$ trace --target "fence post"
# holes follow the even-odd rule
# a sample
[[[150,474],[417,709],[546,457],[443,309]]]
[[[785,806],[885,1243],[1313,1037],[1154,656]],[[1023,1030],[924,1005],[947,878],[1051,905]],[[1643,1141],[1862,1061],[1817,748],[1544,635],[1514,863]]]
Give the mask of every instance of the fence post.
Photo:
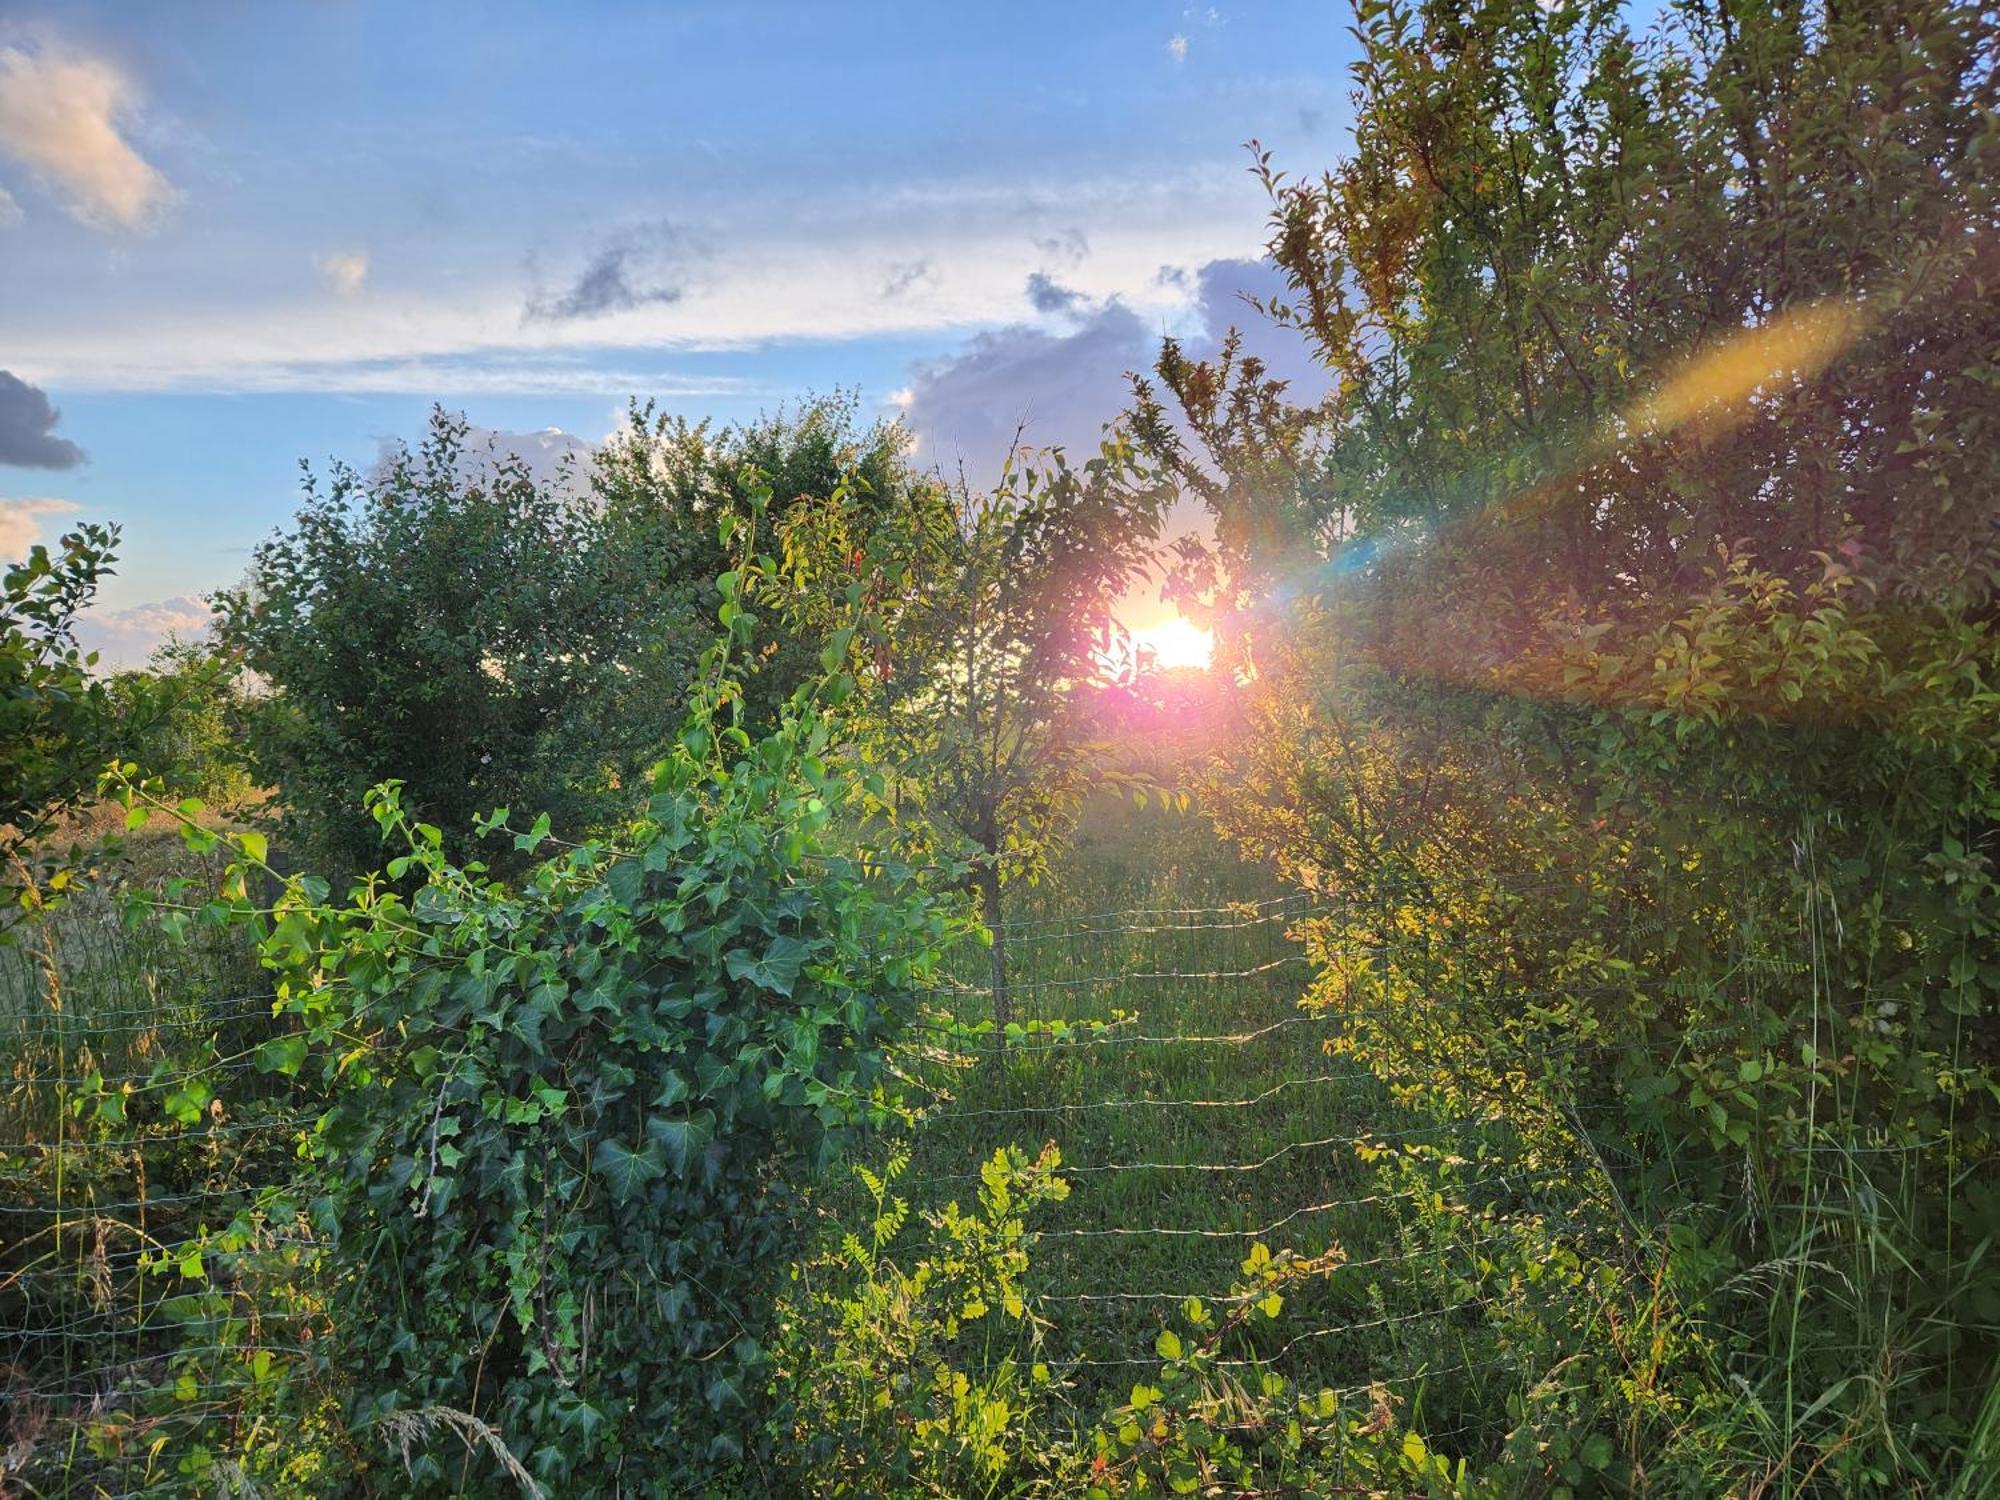
[[[990,968],[993,1014],[996,1027],[1003,1030],[1011,1020],[1011,1000],[1007,988],[1005,931],[1003,926],[999,872],[996,864],[989,863],[981,872],[980,879],[984,920],[991,934]]]

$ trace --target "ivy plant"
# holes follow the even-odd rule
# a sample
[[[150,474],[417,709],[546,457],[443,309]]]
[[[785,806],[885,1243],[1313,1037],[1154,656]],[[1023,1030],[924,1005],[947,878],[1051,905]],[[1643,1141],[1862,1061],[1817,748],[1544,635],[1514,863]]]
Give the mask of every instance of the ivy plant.
[[[553,1494],[738,1492],[756,1482],[773,1296],[802,1244],[801,1190],[853,1132],[886,1112],[885,1051],[961,924],[958,904],[931,899],[904,870],[863,861],[844,829],[851,784],[834,771],[826,707],[849,691],[843,639],[828,643],[825,674],[798,690],[769,734],[755,739],[739,725],[732,661],[753,638],[756,595],[768,573],[750,526],[729,518],[744,560],[720,578],[722,638],[707,654],[688,719],[651,776],[647,810],[615,843],[562,843],[544,815],[517,829],[504,808],[480,820],[480,831],[535,861],[516,882],[450,857],[445,832],[408,814],[394,782],[375,789],[368,806],[397,855],[336,902],[322,881],[294,878],[269,916],[262,952],[295,1025],[263,1046],[262,1065],[325,1090],[326,1108],[310,1138],[313,1218],[345,1273],[326,1357],[340,1368],[356,1426],[394,1437],[403,1452],[390,1485],[399,1492],[486,1492],[531,1480]],[[215,909],[259,921],[235,875]],[[254,838],[238,841],[243,863],[262,858]],[[190,839],[217,839],[188,820]]]

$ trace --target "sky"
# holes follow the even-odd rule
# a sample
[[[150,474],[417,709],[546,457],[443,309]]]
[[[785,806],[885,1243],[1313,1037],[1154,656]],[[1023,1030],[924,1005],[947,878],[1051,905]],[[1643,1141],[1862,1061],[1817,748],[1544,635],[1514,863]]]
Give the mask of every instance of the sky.
[[[1285,375],[1316,374],[1290,339],[1256,326],[1238,294],[1276,288],[1260,256],[1267,206],[1242,143],[1258,137],[1294,175],[1330,166],[1345,140],[1352,40],[1338,4],[1014,4],[385,4],[364,0],[0,3],[0,553],[11,559],[80,519],[118,522],[123,554],[85,634],[112,664],[140,661],[166,631],[199,629],[205,593],[241,578],[252,548],[297,508],[300,461],[372,463],[386,442],[417,436],[433,401],[547,460],[604,439],[634,396],[687,415],[741,420],[835,387],[857,392],[866,411],[904,414],[924,462],[991,474],[1017,428],[1035,445],[1089,445],[1168,333],[1205,348],[1237,321]]]

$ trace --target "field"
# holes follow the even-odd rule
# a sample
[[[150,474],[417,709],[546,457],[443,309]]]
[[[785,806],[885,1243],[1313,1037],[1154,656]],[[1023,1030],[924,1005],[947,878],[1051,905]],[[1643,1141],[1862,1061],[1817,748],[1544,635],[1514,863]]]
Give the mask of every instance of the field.
[[[160,1456],[147,1450],[249,1409],[236,1371],[258,1348],[296,1345],[291,1298],[261,1279],[286,1275],[285,1255],[241,1261],[241,1277],[206,1252],[259,1189],[289,1179],[299,1120],[283,1086],[251,1067],[252,1051],[274,1028],[263,978],[237,935],[198,926],[179,939],[152,922],[127,922],[118,889],[202,872],[174,840],[152,833],[136,839],[90,888],[0,954],[0,1268],[0,1383],[13,1468],[27,1485],[61,1475],[61,1492],[108,1494],[153,1483],[186,1448]],[[89,1438],[60,1419],[90,1413]]]
[[[1228,1309],[1254,1246],[1347,1263],[1288,1289],[1284,1317],[1229,1350],[1366,1405],[1378,1381],[1437,1445],[1490,1440],[1494,1409],[1476,1393],[1495,1365],[1470,1263],[1411,1210],[1496,1202],[1488,1182],[1391,1176],[1367,1148],[1464,1143],[1476,1132],[1411,1113],[1353,1063],[1329,1052],[1334,1026],[1299,1006],[1310,971],[1292,930],[1312,906],[1228,855],[1195,816],[1102,803],[1049,883],[1020,893],[1006,932],[1016,1038],[931,1032],[946,1015],[976,1026],[989,1009],[984,948],[966,950],[903,1061],[914,1120],[865,1146],[861,1159],[879,1166],[893,1146],[911,1154],[895,1190],[921,1210],[972,1197],[979,1165],[1002,1145],[1058,1148],[1071,1196],[1038,1215],[1028,1286],[1046,1326],[1041,1351],[1079,1410],[1111,1400],[1158,1363],[1153,1340],[1189,1297]],[[74,901],[47,930],[54,949],[18,948],[0,957],[0,1015],[12,1075],[1,1098],[0,1211],[9,1229],[0,1285],[0,1355],[12,1369],[18,1443],[37,1447],[29,1427],[94,1404],[130,1442],[95,1431],[109,1463],[92,1471],[143,1488],[152,1439],[255,1406],[240,1372],[259,1349],[283,1356],[310,1321],[311,1288],[278,1285],[302,1264],[297,1247],[267,1237],[232,1265],[227,1293],[183,1252],[286,1176],[299,1123],[277,1084],[248,1065],[271,1028],[255,969],[227,934],[202,931],[178,945],[151,925],[127,926],[107,895]],[[838,1168],[822,1199],[844,1230],[861,1206],[847,1168]],[[153,848],[128,873],[155,882],[176,867]],[[898,1253],[919,1253],[921,1219],[898,1240]]]
[[[1154,1337],[1190,1296],[1226,1308],[1254,1245],[1342,1265],[1289,1291],[1283,1319],[1237,1346],[1305,1385],[1360,1395],[1380,1381],[1433,1441],[1477,1444],[1498,1435],[1494,1345],[1482,1314],[1480,1246],[1501,1236],[1440,1231],[1439,1222],[1536,1204],[1531,1171],[1466,1172],[1469,1161],[1515,1149],[1499,1121],[1448,1121],[1398,1104],[1371,1074],[1334,1050],[1338,1025],[1300,1005],[1311,971],[1294,929],[1320,905],[1276,886],[1219,845],[1198,816],[1101,804],[1049,885],[1020,893],[1006,935],[1013,1018],[1024,1034],[1008,1046],[987,1033],[912,1066],[920,1083],[936,1092],[902,1140],[911,1163],[895,1188],[921,1209],[971,1197],[979,1164],[999,1145],[1058,1148],[1071,1196],[1040,1214],[1031,1283],[1050,1322],[1045,1355],[1083,1398],[1121,1392],[1156,1364]],[[984,949],[963,955],[961,991],[939,996],[939,1007],[975,1024],[991,1013]],[[1444,1162],[1403,1156],[1406,1147],[1445,1155]]]

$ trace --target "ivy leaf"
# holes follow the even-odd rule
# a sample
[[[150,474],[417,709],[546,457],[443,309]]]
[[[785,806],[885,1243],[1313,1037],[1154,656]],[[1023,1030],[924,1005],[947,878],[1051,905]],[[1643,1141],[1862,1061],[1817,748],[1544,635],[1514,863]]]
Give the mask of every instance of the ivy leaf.
[[[749,983],[789,998],[808,956],[806,946],[791,935],[778,935],[760,960],[741,950],[731,952],[726,959],[726,967],[731,978]]]
[[[713,1115],[705,1110],[687,1118],[651,1117],[645,1126],[650,1145],[662,1150],[678,1176],[685,1178],[713,1136]]]
[[[622,908],[633,909],[642,897],[644,868],[639,859],[623,859],[612,865],[608,873],[607,881],[612,897]]]
[[[604,1178],[615,1201],[621,1204],[628,1202],[649,1184],[665,1176],[660,1143],[650,1139],[640,1151],[634,1151],[615,1138],[606,1138],[596,1146],[593,1158],[593,1169]]]
[[[200,1081],[190,1080],[167,1094],[163,1101],[163,1108],[177,1122],[184,1125],[197,1125],[212,1095]]]

